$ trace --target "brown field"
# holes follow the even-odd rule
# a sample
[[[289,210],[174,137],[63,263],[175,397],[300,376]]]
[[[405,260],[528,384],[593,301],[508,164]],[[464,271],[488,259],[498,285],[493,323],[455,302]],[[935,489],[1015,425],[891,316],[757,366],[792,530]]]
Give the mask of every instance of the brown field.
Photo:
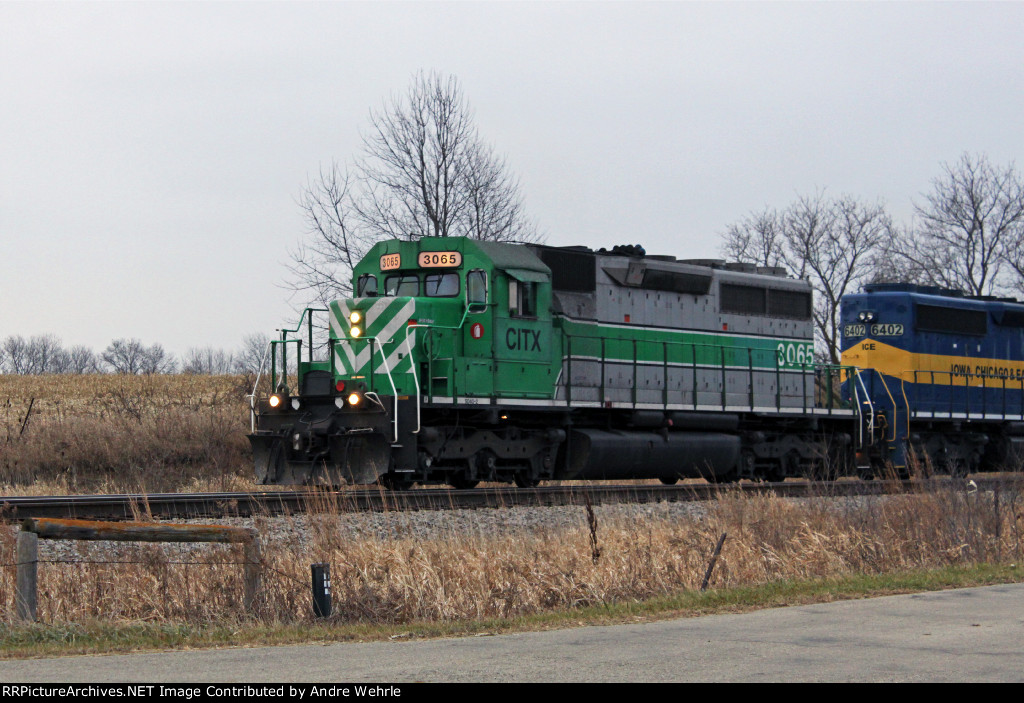
[[[229,490],[251,488],[251,456],[245,435],[250,427],[246,393],[250,391],[253,379],[239,376],[170,375],[134,376],[112,375],[60,375],[32,376],[0,375],[0,493],[170,492],[180,490]]]

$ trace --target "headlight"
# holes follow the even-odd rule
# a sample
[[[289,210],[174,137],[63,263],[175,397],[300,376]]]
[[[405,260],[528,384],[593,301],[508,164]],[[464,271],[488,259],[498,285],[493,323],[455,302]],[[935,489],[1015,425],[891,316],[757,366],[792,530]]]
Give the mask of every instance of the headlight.
[[[355,338],[357,338],[362,334],[362,330],[357,326],[353,326],[350,330],[350,335]]]
[[[351,393],[348,397],[348,401],[351,406],[356,406],[361,402],[362,398],[360,394],[356,393]]]
[[[299,398],[293,398],[290,404],[292,409],[296,411],[300,408],[301,404]]]
[[[359,311],[353,311],[349,317],[350,322],[354,325],[360,322],[362,317]]]
[[[270,396],[268,402],[270,407],[275,409],[281,406],[283,400],[280,395],[275,394]]]

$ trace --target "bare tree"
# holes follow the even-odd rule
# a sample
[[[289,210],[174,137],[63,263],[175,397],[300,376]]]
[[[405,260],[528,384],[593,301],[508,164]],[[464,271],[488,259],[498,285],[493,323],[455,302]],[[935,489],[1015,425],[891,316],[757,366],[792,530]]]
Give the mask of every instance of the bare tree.
[[[166,352],[161,344],[157,343],[145,349],[142,358],[140,372],[144,374],[167,374],[174,373],[177,369],[177,363],[172,354]]]
[[[3,347],[5,362],[5,372],[13,374],[23,374],[30,373],[30,364],[28,356],[28,344],[22,336],[18,335],[10,335],[3,340]]]
[[[101,355],[102,360],[116,373],[125,374],[144,374],[173,373],[176,368],[176,363],[172,356],[167,353],[160,344],[155,344],[150,347],[146,347],[137,339],[115,339]]]
[[[32,374],[60,373],[66,361],[66,354],[63,353],[61,340],[53,334],[45,334],[43,335],[33,335],[29,340],[26,347],[27,370],[24,372]]]
[[[27,343],[23,337],[19,335],[10,335],[3,340],[4,363],[5,363],[4,372],[12,374],[23,374],[27,372]]]
[[[351,270],[373,244],[373,240],[358,220],[352,198],[352,177],[335,162],[326,171],[322,166],[316,180],[308,183],[299,200],[307,226],[307,237],[292,254],[291,270],[300,289],[309,289],[322,304],[341,294],[352,293]]]
[[[369,135],[364,136],[364,157],[359,166],[369,196],[361,201],[360,214],[377,239],[401,238],[405,239],[423,236],[448,236],[458,234],[467,198],[465,186],[469,153],[477,141],[471,115],[457,80],[453,75],[444,80],[439,74],[419,72],[403,99],[390,99],[381,111],[371,111]]]
[[[271,339],[269,335],[258,332],[244,337],[242,349],[235,356],[235,373],[250,373],[255,374],[259,372],[267,354]]]
[[[69,373],[70,365],[70,352],[61,346],[54,350],[49,359],[47,365],[47,370],[43,373],[64,374]]]
[[[785,240],[783,232],[784,226],[783,217],[774,209],[766,207],[763,211],[750,213],[746,218],[728,227],[720,251],[728,260],[765,266],[785,266]]]
[[[99,362],[93,350],[83,345],[78,345],[71,347],[68,351],[68,362],[66,372],[73,374],[86,374],[99,372]]]
[[[1007,265],[1018,274],[1017,287],[1024,281],[1024,256],[1020,250],[1024,239],[1024,184],[1012,163],[1006,167],[992,166],[985,155],[973,156],[965,153],[955,165],[943,164],[944,174],[933,181],[931,193],[926,194],[924,202],[914,204],[918,223],[910,235],[900,238],[898,253],[908,268],[919,273],[928,283],[960,290],[972,295],[987,295],[1003,291],[1009,283],[1004,274]]]
[[[536,224],[526,216],[518,181],[508,168],[504,158],[498,157],[490,146],[477,142],[467,155],[466,172],[466,234],[475,239],[505,242],[539,241]]]
[[[235,361],[233,355],[227,352],[209,347],[202,348],[190,348],[182,362],[182,372],[188,374],[222,375],[231,373],[235,365]]]
[[[142,360],[145,348],[139,339],[115,339],[111,343],[101,355],[102,361],[116,373],[123,374],[137,374],[141,372]]]
[[[99,371],[95,354],[88,347],[76,346],[66,350],[57,336],[50,334],[32,336],[27,340],[20,336],[8,336],[0,345],[0,371],[15,374],[43,374],[94,373]]]
[[[811,283],[815,290],[814,320],[817,331],[823,341],[831,363],[838,364],[840,360],[839,337],[839,316],[842,297],[870,279],[872,272],[870,265],[883,244],[891,238],[893,227],[891,219],[881,204],[866,204],[846,195],[830,202],[820,194],[813,198],[802,197],[789,211],[785,231],[789,267]]]
[[[536,225],[526,218],[518,182],[509,172],[507,163],[481,141],[457,78],[422,72],[415,76],[406,94],[386,101],[381,109],[370,112],[370,126],[363,139],[363,150],[351,172],[335,163],[309,182],[299,201],[307,223],[307,238],[292,255],[293,287],[298,291],[312,291],[321,304],[351,291],[351,269],[374,243],[385,239],[417,239],[424,236],[466,236],[494,241],[539,241]]]
[[[818,356],[836,364],[840,362],[839,334],[840,298],[871,278],[875,258],[892,235],[893,224],[883,205],[864,203],[850,196],[831,199],[820,192],[813,196],[802,196],[782,213],[769,209],[753,213],[740,222],[728,228],[721,249],[723,254],[739,261],[773,266],[784,265],[791,273],[810,282],[814,290],[813,323],[820,343]]]

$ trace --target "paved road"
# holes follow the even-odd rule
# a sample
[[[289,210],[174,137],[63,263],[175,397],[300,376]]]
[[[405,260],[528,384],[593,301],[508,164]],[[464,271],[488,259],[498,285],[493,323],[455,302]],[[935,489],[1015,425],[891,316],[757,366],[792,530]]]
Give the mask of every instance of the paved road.
[[[718,615],[636,625],[579,628],[559,631],[427,641],[317,645],[0,662],[0,681],[11,682],[389,682],[636,681],[659,682],[706,681],[1024,681],[1024,583],[980,588],[775,609],[739,615]]]

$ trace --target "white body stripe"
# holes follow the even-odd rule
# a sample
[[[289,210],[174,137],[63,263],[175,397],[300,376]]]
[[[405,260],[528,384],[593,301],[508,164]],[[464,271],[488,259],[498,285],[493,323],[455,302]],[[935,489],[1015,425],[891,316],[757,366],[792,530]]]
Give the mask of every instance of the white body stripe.
[[[373,353],[377,355],[381,354],[383,345],[392,342],[394,337],[405,327],[415,311],[415,299],[408,299],[394,314],[387,314],[395,302],[395,298],[381,298],[374,300],[373,304],[364,312],[364,335],[361,340],[374,340]],[[358,374],[371,362],[371,347],[370,343],[365,343],[357,354],[348,335],[349,317],[356,304],[365,299],[355,299],[351,301],[343,300],[336,301],[344,320],[332,315],[330,321],[335,336],[339,341],[335,346],[336,364],[350,374]],[[400,343],[398,348],[383,361],[387,369],[393,371],[398,360],[398,355],[404,346]],[[380,318],[385,316],[389,318],[381,329],[372,334],[366,333]]]

